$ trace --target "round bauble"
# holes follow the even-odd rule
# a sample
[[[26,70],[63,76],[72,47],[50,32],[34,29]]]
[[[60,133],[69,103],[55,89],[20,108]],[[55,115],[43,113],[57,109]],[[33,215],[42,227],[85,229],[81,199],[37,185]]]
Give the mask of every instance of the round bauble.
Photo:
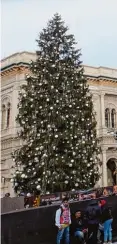
[[[31,194],[29,193],[27,193],[27,197],[31,197]]]
[[[37,185],[36,189],[39,190],[41,189],[41,186],[39,185]]]
[[[77,155],[76,154],[76,152],[73,152],[73,156]]]
[[[40,150],[43,150],[44,147],[42,146],[40,146]]]
[[[55,138],[58,138],[58,135],[55,135]]]
[[[18,185],[18,183],[15,183],[15,187],[19,186]]]
[[[21,178],[25,178],[25,174],[23,174],[22,173]]]
[[[68,182],[69,181],[65,180],[65,184],[68,184]]]

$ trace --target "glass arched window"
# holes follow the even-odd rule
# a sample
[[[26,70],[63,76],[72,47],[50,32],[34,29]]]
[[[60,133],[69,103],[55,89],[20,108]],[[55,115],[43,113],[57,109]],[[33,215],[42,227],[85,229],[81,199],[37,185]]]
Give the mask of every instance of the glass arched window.
[[[105,111],[105,125],[107,128],[110,127],[110,113],[109,108],[106,108]]]
[[[2,116],[1,125],[1,129],[4,129],[5,128],[6,116],[6,109],[5,105],[2,105]]]
[[[10,111],[11,107],[9,102],[7,105],[7,121],[6,122],[7,124],[6,125],[8,129],[10,122]]]
[[[111,112],[111,118],[112,128],[115,128],[116,126],[116,113],[115,109],[112,109]]]

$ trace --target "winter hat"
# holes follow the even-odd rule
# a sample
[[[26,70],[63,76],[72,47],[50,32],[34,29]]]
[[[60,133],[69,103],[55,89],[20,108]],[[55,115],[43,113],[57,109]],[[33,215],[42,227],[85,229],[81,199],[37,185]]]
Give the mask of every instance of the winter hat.
[[[105,200],[101,200],[100,202],[102,207],[103,206],[107,203],[106,202]]]

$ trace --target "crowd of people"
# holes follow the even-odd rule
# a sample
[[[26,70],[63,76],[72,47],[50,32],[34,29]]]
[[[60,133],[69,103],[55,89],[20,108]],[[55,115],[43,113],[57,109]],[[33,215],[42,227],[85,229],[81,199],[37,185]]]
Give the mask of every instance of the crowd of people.
[[[63,239],[65,243],[68,244],[70,243],[70,233],[72,233],[72,237],[74,237],[75,243],[85,243],[89,244],[104,243],[112,243],[112,225],[113,219],[111,209],[111,207],[107,205],[106,201],[103,199],[99,201],[97,200],[92,200],[91,204],[88,206],[85,212],[83,212],[80,210],[76,210],[75,215],[74,213],[74,217],[71,221],[71,213],[69,205],[69,201],[67,197],[66,197],[62,200],[62,204],[56,212],[55,219],[55,225],[56,225],[58,229],[57,236],[57,244],[60,244]]]

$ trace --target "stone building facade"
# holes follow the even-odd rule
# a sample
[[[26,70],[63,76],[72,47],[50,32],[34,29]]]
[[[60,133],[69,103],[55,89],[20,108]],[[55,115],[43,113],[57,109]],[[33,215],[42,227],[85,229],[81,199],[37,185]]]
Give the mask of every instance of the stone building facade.
[[[1,194],[3,197],[6,192],[10,192],[12,197],[14,194],[10,180],[12,176],[14,169],[14,164],[11,157],[11,154],[14,149],[18,148],[21,143],[16,137],[18,126],[16,123],[15,118],[17,114],[18,92],[20,90],[20,86],[25,83],[25,74],[28,73],[28,66],[30,61],[36,59],[35,53],[24,52],[20,53],[16,53],[6,58],[1,61]],[[117,142],[113,136],[113,132],[117,130],[117,69],[114,69],[102,67],[96,67],[84,66],[85,75],[87,76],[88,83],[90,87],[90,90],[93,95],[94,108],[96,112],[97,128],[97,134],[99,138],[102,151],[101,158],[102,164],[100,167],[101,178],[98,184],[102,186],[112,185],[113,181],[111,168],[114,166],[117,166]]]

